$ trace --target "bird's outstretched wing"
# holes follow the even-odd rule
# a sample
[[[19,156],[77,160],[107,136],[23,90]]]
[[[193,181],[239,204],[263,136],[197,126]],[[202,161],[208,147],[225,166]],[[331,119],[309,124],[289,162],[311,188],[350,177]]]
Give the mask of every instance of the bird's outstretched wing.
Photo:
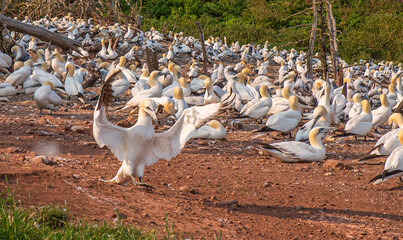
[[[112,77],[116,75],[120,70],[115,69],[112,74],[107,77],[98,100],[97,105],[94,111],[93,128],[93,132],[94,138],[98,144],[100,148],[107,146],[120,161],[124,160],[126,156],[126,145],[127,131],[128,129],[117,126],[108,121],[106,117],[105,108],[113,99],[113,91],[111,88]]]
[[[167,131],[160,133],[156,133],[152,146],[151,146],[153,155],[151,153],[146,161],[147,165],[150,165],[156,162],[160,159],[164,159],[169,160],[179,154],[186,143],[192,136],[196,129],[200,127],[210,120],[230,107],[230,105],[236,96],[232,93],[225,99],[224,99],[219,103],[210,104],[203,106],[199,106],[186,109],[184,112],[174,125]]]

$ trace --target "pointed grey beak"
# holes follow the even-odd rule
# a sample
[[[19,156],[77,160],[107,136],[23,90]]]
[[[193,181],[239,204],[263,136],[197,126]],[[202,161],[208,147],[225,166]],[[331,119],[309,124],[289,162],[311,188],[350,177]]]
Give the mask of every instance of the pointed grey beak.
[[[313,129],[315,126],[315,125],[322,116],[323,115],[318,115],[318,116],[314,118],[314,121],[312,127]]]
[[[153,121],[157,124],[158,124],[158,121],[155,111],[150,109],[145,109],[145,110],[151,117]]]

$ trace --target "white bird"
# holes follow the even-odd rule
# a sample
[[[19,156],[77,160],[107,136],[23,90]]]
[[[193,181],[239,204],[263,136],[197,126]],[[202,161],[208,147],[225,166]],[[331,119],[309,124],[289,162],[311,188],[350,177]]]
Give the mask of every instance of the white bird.
[[[249,117],[257,119],[258,118],[265,116],[269,111],[272,105],[272,100],[270,94],[269,94],[267,85],[261,85],[259,89],[260,94],[262,98],[256,99],[254,99],[250,101],[242,108],[240,112],[240,116],[245,117]]]
[[[321,105],[318,105],[314,110],[313,114],[313,118],[302,126],[298,131],[296,134],[295,141],[305,141],[309,139],[309,134],[311,130],[315,127],[327,127],[330,125],[331,121],[330,116],[327,111],[325,107]]]
[[[226,136],[226,131],[222,124],[218,121],[214,120],[209,121],[209,122],[197,129],[192,138],[197,139],[224,139]]]
[[[368,152],[366,156],[362,157],[359,161],[362,161],[374,158],[390,155],[393,150],[400,146],[399,140],[398,139],[398,135],[399,129],[400,128],[403,128],[403,116],[399,113],[394,113],[389,117],[388,121],[388,125],[389,124],[395,123],[396,124],[400,127],[397,129],[392,130],[383,135],[376,143],[372,149]]]
[[[213,88],[213,85],[211,79],[208,77],[206,77],[204,81],[205,88],[206,88],[204,97],[204,104],[216,103],[220,102],[221,99],[220,98],[215,92]]]
[[[372,119],[373,119],[371,111],[371,106],[368,100],[362,100],[361,102],[362,108],[362,112],[357,116],[348,120],[345,126],[343,134],[333,136],[333,138],[352,135],[355,136],[364,136],[366,140],[366,137],[367,133],[371,130],[372,126]]]
[[[56,111],[58,108],[58,104],[59,106],[62,102],[61,98],[54,92],[55,86],[49,81],[45,81],[42,86],[35,91],[34,95],[34,99],[41,113],[42,113],[42,109],[48,109],[52,112],[52,111]]]
[[[211,104],[200,107],[193,107],[186,110],[183,114],[171,128],[165,132],[155,133],[153,127],[152,120],[156,120],[155,112],[157,105],[153,100],[145,99],[140,105],[138,119],[135,125],[129,128],[118,127],[107,120],[104,106],[112,96],[107,94],[110,90],[110,77],[105,82],[105,83],[94,112],[93,133],[95,139],[100,147],[107,146],[122,164],[115,177],[107,182],[119,184],[123,184],[134,179],[133,175],[139,176],[140,185],[149,186],[142,183],[145,165],[150,165],[155,163],[160,159],[164,159],[169,160],[179,154],[186,143],[192,136],[197,128],[203,125],[209,119],[215,116],[226,108],[231,99],[225,99],[222,103]]]
[[[383,94],[381,94],[380,97],[381,102],[381,106],[378,108],[372,111],[372,115],[373,117],[372,121],[373,127],[377,133],[377,128],[385,123],[391,115],[392,114],[392,110],[387,98],[387,96]]]
[[[16,89],[9,83],[3,82],[4,83],[0,83],[0,97],[4,97],[16,95],[17,93]]]
[[[126,104],[121,110],[128,108],[132,108],[135,107],[141,103],[141,101],[147,98],[160,97],[162,96],[162,87],[161,83],[156,80],[157,77],[160,72],[158,71],[153,71],[150,75],[149,79],[148,84],[151,87],[148,89],[146,89],[139,92],[129,100]]]
[[[66,66],[66,72],[64,73],[65,77],[64,84],[65,82],[65,89],[66,93],[70,96],[77,96],[80,101],[84,103],[83,94],[83,87],[81,83],[74,78],[74,73],[75,69],[73,65],[71,63],[67,63]]]
[[[182,89],[183,95],[185,97],[186,97],[190,96],[191,92],[190,86],[185,79],[186,78],[181,77],[178,79],[179,85]],[[173,97],[174,91],[174,90],[178,85],[174,84],[171,84],[171,85],[163,89],[162,95],[165,96]]]
[[[273,97],[272,100],[272,106],[269,111],[268,114],[271,115],[277,114],[277,113],[285,111],[289,109],[289,99],[291,95],[291,94],[288,88],[286,87],[285,87],[281,89],[281,96],[283,97]]]
[[[10,84],[14,86],[22,85],[32,73],[31,67],[32,65],[32,61],[30,60],[28,60],[24,63],[23,63],[19,61],[15,63],[14,68],[19,68],[12,73],[6,78],[5,82]]]
[[[177,86],[174,90],[174,94],[173,99],[175,103],[176,114],[175,115],[175,116],[178,120],[182,114],[188,107],[188,105],[183,97],[183,91],[181,87]]]
[[[399,147],[393,150],[393,151],[390,155],[385,162],[384,171],[380,174],[376,176],[372,179],[371,178],[370,183],[373,182],[373,184],[378,184],[387,180],[394,177],[399,177],[401,182],[403,182],[401,177],[403,176],[403,129],[402,127],[399,131],[398,135],[398,139],[400,143]]]
[[[323,139],[326,134],[335,128],[323,127],[315,127],[310,131],[309,136],[309,144],[303,142],[297,141],[291,141],[275,143],[270,144],[264,143],[257,143],[257,147],[261,149],[269,152],[277,158],[284,162],[317,162],[321,161],[325,158],[326,150],[323,144]]]
[[[353,104],[348,114],[349,119],[353,118],[360,114],[362,110],[361,101],[361,95],[357,93],[353,95]]]
[[[296,127],[301,119],[301,114],[300,107],[298,102],[298,98],[295,96],[290,96],[289,101],[290,109],[287,110],[283,112],[280,112],[276,114],[269,117],[267,121],[265,126],[261,129],[256,132],[276,131],[279,131],[283,133],[286,133],[290,131]]]

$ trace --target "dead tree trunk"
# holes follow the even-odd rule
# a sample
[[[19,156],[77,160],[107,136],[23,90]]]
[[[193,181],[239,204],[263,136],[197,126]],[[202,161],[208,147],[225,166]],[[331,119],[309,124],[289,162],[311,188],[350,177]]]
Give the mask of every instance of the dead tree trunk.
[[[146,48],[146,52],[147,64],[149,72],[151,72],[155,70],[158,70],[158,63],[156,55],[154,51],[147,46]]]
[[[23,33],[36,37],[41,40],[46,42],[50,42],[54,45],[58,46],[63,49],[67,50],[70,49],[78,51],[78,47],[81,46],[81,42],[76,40],[70,39],[64,36],[57,33],[51,32],[42,27],[26,24],[8,17],[0,13],[0,25],[7,28],[18,32]]]
[[[207,63],[208,63],[206,51],[204,43],[204,37],[203,32],[201,26],[199,22],[196,22],[197,27],[199,31],[200,35],[202,48],[203,58],[203,66],[204,74],[208,75],[207,74]]]
[[[322,71],[322,76],[325,81],[329,80],[328,79],[327,71],[328,67],[327,65],[326,50],[325,28],[325,21],[323,8],[323,2],[321,2],[320,5],[319,9],[320,19],[320,48],[321,56],[320,56]]]
[[[344,83],[338,79],[338,49],[336,35],[336,25],[335,20],[332,13],[332,5],[328,2],[330,1],[326,0],[326,6],[328,22],[328,26],[330,39],[330,48],[332,61],[333,73],[333,77],[335,81],[339,87]]]
[[[313,0],[313,21],[311,33],[310,38],[308,51],[307,56],[307,66],[308,78],[313,79],[312,58],[312,54],[313,55],[315,39],[317,23],[317,14],[318,10],[316,4],[316,0]]]

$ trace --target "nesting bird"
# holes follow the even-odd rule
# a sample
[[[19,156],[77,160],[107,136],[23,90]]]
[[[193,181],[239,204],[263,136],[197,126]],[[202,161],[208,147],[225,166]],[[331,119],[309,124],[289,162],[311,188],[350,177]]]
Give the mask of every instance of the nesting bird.
[[[309,144],[303,142],[297,141],[293,141],[274,143],[270,144],[264,143],[256,143],[257,147],[265,151],[267,151],[283,162],[314,162],[321,161],[325,158],[326,150],[323,144],[323,138],[329,131],[334,130],[334,128],[326,127],[315,127],[310,131],[309,136]]]

